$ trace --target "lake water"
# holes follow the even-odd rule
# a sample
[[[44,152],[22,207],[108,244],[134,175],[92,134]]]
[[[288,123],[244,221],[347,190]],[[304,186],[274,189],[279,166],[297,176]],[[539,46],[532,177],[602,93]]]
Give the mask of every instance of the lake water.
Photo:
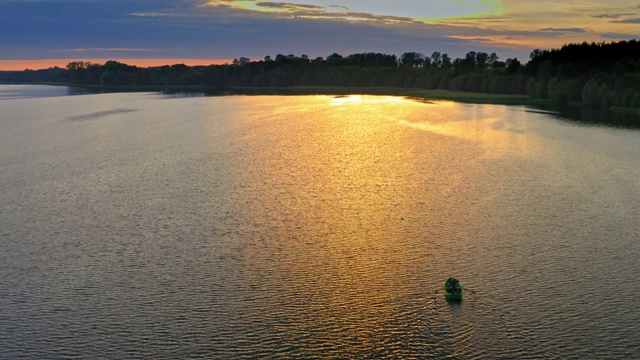
[[[640,223],[640,131],[578,125],[525,107],[421,102],[386,96],[253,96],[191,97],[146,92],[66,96],[57,89],[0,85],[0,359],[71,358],[170,359],[311,358],[594,359],[640,358]],[[438,291],[452,274],[469,290],[461,303],[448,303]]]

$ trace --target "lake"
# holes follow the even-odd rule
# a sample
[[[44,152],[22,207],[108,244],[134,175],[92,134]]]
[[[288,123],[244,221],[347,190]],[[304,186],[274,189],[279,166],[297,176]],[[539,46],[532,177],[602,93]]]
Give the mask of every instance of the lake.
[[[1,85],[0,98],[0,359],[72,358],[227,359],[280,358],[620,359],[640,357],[640,259],[640,131],[587,126],[529,107],[418,101],[392,96],[192,96],[152,93],[76,94],[65,88]],[[448,303],[439,289],[451,274],[467,289],[461,303]]]

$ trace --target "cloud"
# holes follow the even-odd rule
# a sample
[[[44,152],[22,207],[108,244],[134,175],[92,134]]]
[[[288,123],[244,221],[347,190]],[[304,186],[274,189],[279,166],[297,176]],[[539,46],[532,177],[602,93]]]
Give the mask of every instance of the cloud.
[[[634,34],[616,33],[603,33],[605,34],[601,34],[604,38],[618,40],[638,39],[638,34]]]
[[[100,51],[119,52],[148,52],[159,51],[159,49],[137,48],[75,48],[73,49],[59,49],[56,51],[63,52],[96,52]]]
[[[591,15],[589,16],[593,18],[604,19],[617,19],[623,17],[632,16],[637,14],[633,13],[618,13],[616,14],[603,14]]]
[[[410,17],[378,14],[371,12],[362,12],[350,11],[350,7],[337,5],[329,5],[325,6],[284,2],[238,1],[240,0],[209,0],[202,4],[203,9],[207,7],[211,10],[223,8],[233,10],[234,16],[241,17],[248,17],[270,19],[279,17],[284,18],[306,18],[310,19],[353,22],[361,21],[372,22],[378,22],[382,25],[390,23],[395,23],[402,22],[409,23],[420,22]]]
[[[426,0],[419,2],[407,0],[397,0],[392,3],[387,1],[373,2],[358,0],[340,0],[340,4],[326,4],[326,0],[302,0],[298,2],[247,0],[205,0],[204,4],[211,7],[227,7],[249,11],[276,12],[295,12],[299,10],[313,10],[329,12],[345,12],[368,13],[380,16],[387,16],[410,17],[416,19],[437,18],[479,14],[499,14],[501,10],[500,0],[466,0],[458,1]]]
[[[379,52],[399,55],[408,51],[427,53],[438,51],[459,58],[469,51],[498,52],[501,57],[526,57],[532,48],[558,47],[565,43],[629,37],[639,22],[635,6],[612,5],[596,0],[590,0],[588,5],[576,2],[564,3],[553,0],[504,0],[505,12],[434,20],[439,10],[434,7],[435,1],[424,0],[419,3],[399,0],[391,5],[387,2],[340,1],[331,5],[325,0],[291,0],[287,2],[250,0],[153,0],[141,1],[119,0],[0,0],[0,59],[31,58],[52,58],[79,56],[90,58],[131,58],[143,55],[157,57],[231,59],[243,56],[255,59],[280,53],[306,54],[311,57],[324,56],[336,52],[347,55],[358,52]],[[427,14],[429,18],[417,19],[417,13]]]
[[[544,28],[542,29],[538,29],[538,31],[548,32],[552,32],[571,33],[585,33],[586,31],[585,29],[581,28]]]
[[[178,16],[177,14],[173,14],[157,12],[136,12],[128,14],[128,15],[140,17],[173,17]]]
[[[323,12],[326,11],[326,8],[322,6],[304,4],[284,3],[266,2],[257,2],[255,6],[267,8],[283,9],[287,11],[293,12],[301,10],[305,10],[319,11]]]
[[[350,9],[349,7],[340,5],[328,5],[328,7],[342,9],[349,11]]]
[[[452,19],[443,19],[429,22],[429,23],[454,25],[456,26],[493,25],[504,23],[509,23],[517,20],[517,18],[508,16],[487,15],[485,16],[463,17],[459,17]]]
[[[358,12],[348,12],[344,13],[327,13],[325,17],[335,19],[345,19],[359,21],[357,20],[368,21],[378,21],[383,23],[394,22],[414,23],[418,23],[418,21],[408,17],[393,16],[383,15],[376,15],[368,13]]]
[[[612,20],[611,23],[622,24],[640,24],[640,18],[627,18],[629,19],[617,20]]]

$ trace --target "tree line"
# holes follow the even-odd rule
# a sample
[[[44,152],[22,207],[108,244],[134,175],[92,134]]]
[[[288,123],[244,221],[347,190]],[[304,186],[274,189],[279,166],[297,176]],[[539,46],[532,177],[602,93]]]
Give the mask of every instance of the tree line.
[[[279,54],[273,58],[269,56],[257,61],[242,57],[226,65],[188,66],[181,64],[142,68],[111,60],[101,64],[82,61],[70,62],[65,69],[56,68],[36,71],[28,70],[21,72],[0,72],[0,82],[57,82],[78,85],[123,86],[182,86],[191,85],[222,88],[248,87],[327,86],[420,88],[503,93],[522,93],[522,83],[514,88],[512,76],[517,75],[522,65],[517,59],[509,59],[505,62],[499,61],[498,55],[471,51],[463,58],[452,59],[445,53],[435,52],[430,56],[415,52],[407,52],[400,56],[377,53],[359,53],[346,56],[334,53],[324,58],[320,57],[312,59],[305,55],[300,56]]]
[[[566,45],[559,49],[547,50],[534,50],[530,56],[530,60],[525,68],[525,74],[532,79],[529,88],[528,95],[537,98],[550,99],[560,103],[577,102],[590,106],[607,108],[613,106],[640,108],[640,43],[636,40],[605,43],[590,43],[572,44]]]
[[[142,68],[111,60],[101,64],[79,61],[69,63],[65,69],[57,68],[36,71],[0,72],[0,82],[52,82],[101,86],[182,86],[193,85],[217,88],[314,86],[423,88],[489,93],[527,95],[535,99],[546,99],[562,105],[573,103],[606,108],[613,106],[640,108],[640,43],[635,40],[615,42],[568,44],[558,49],[532,51],[528,62],[524,65],[516,57],[501,61],[496,53],[470,51],[462,58],[453,59],[446,53],[434,52],[429,56],[416,52],[406,52],[400,56],[377,53],[359,53],[346,56],[334,53],[326,57],[309,58],[306,54],[301,56],[277,54],[274,58],[267,56],[257,61],[242,57],[226,65],[188,66],[181,64]]]

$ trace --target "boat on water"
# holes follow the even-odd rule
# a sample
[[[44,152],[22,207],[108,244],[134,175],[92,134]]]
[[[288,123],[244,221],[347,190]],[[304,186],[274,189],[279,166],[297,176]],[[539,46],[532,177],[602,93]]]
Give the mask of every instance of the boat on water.
[[[463,289],[458,280],[453,277],[450,277],[445,281],[444,288],[447,300],[454,301],[458,301],[462,300],[463,293]]]

